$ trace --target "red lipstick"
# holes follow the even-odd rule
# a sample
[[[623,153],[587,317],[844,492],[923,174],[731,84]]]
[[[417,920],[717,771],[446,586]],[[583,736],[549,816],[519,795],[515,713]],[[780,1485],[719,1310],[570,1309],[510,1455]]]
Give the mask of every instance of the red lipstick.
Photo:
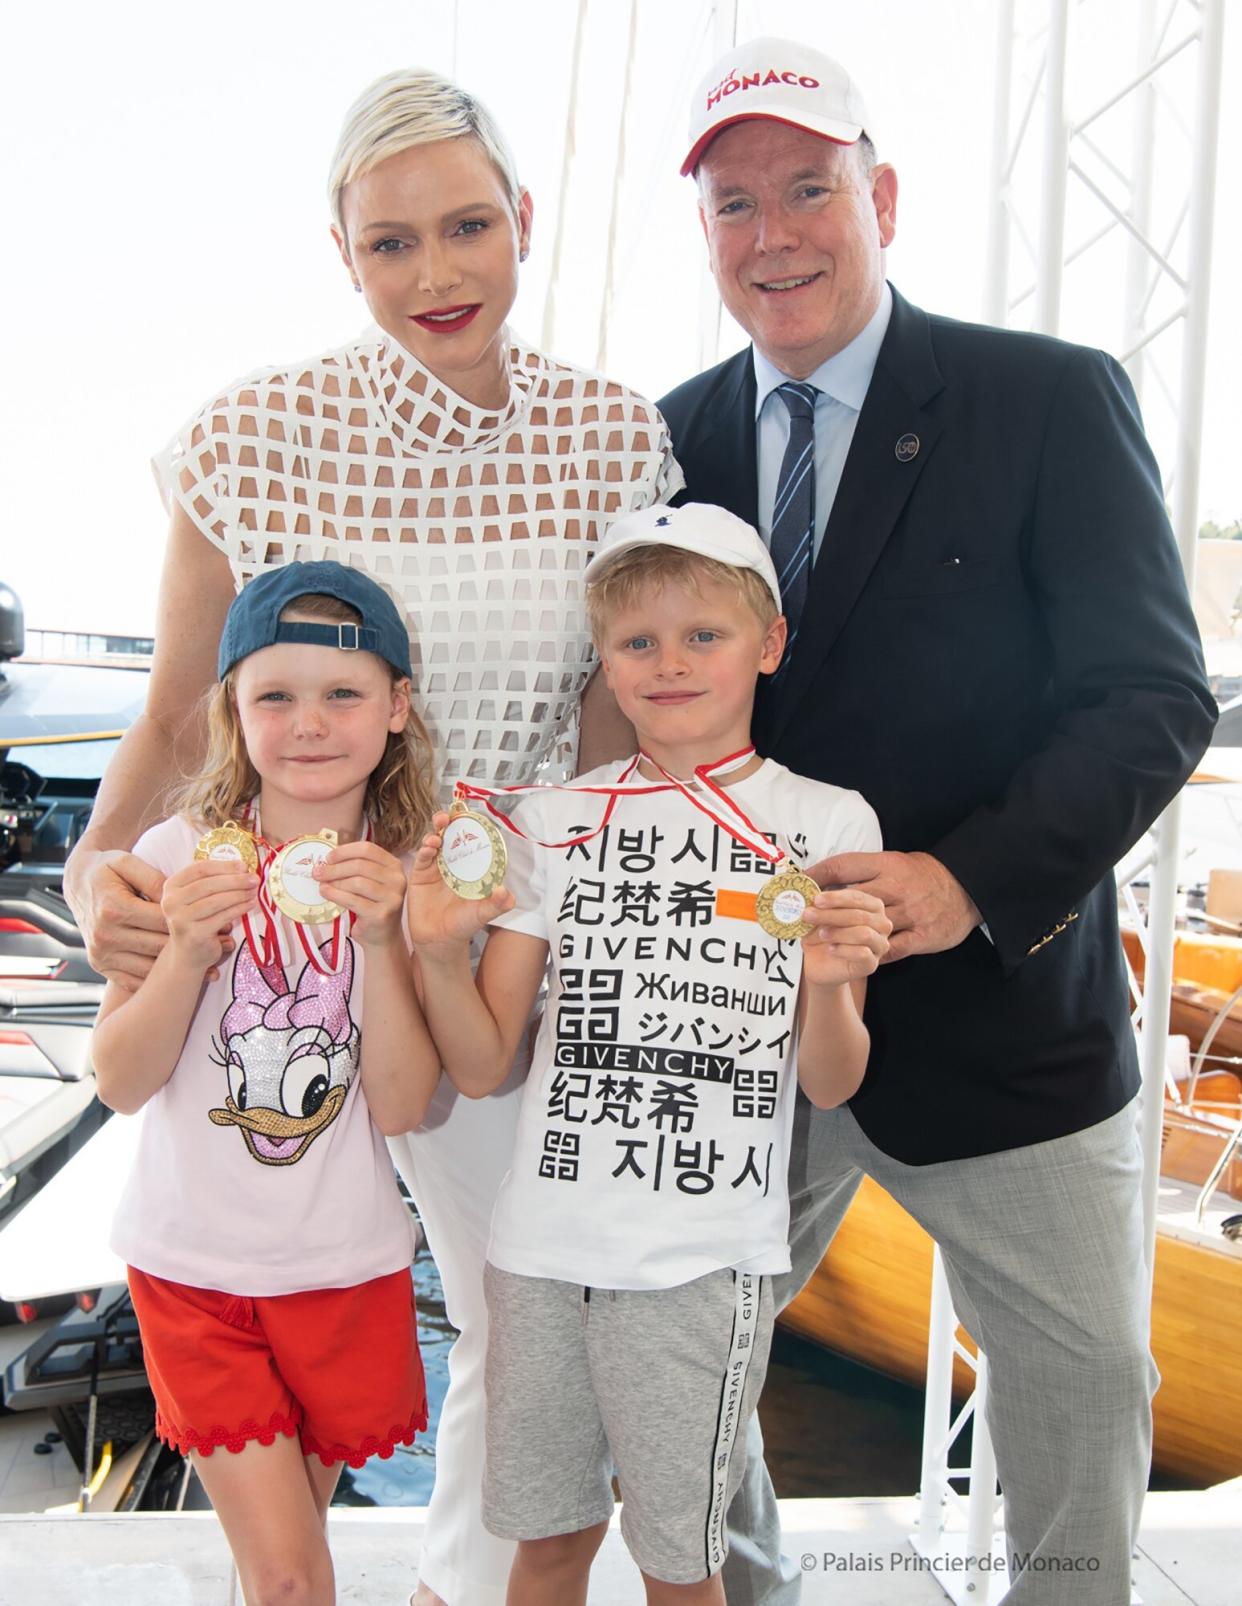
[[[413,321],[430,332],[442,334],[457,332],[469,325],[481,309],[481,303],[476,303],[435,309],[431,314],[411,315]]]

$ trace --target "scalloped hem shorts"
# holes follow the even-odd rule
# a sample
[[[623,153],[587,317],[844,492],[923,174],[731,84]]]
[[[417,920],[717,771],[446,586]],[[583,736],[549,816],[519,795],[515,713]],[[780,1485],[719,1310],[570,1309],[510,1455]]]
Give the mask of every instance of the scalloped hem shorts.
[[[723,1268],[671,1289],[613,1291],[509,1273],[488,1263],[483,1274],[490,1321],[485,1381],[487,1410],[483,1524],[498,1537],[528,1541],[586,1529],[608,1519],[613,1509],[611,1481],[614,1470],[621,1488],[621,1534],[638,1568],[656,1580],[672,1584],[700,1583],[719,1571],[727,1555],[726,1512],[746,1466],[746,1433],[766,1372],[774,1316],[770,1277]]]
[[[359,1468],[370,1455],[390,1456],[396,1443],[409,1444],[428,1423],[424,1371],[417,1344],[413,1290],[408,1268],[350,1287],[251,1298],[181,1284],[128,1268],[129,1287],[142,1338],[147,1373],[157,1406],[156,1432],[177,1450],[208,1455],[221,1446],[238,1453],[253,1441],[270,1446],[278,1434],[299,1437],[304,1455],[316,1454],[325,1466],[340,1461]]]

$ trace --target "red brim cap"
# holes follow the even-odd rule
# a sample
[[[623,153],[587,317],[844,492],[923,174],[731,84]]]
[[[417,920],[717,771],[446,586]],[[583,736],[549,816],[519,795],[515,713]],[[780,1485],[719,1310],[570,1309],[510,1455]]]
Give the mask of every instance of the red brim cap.
[[[764,120],[803,130],[836,144],[849,145],[856,143],[864,131],[861,125],[839,124],[831,130],[811,123],[761,112],[749,111],[722,119],[702,134],[691,148],[680,169],[681,176],[688,176],[694,172],[707,148],[716,137],[727,128],[743,121]]]
[[[863,98],[845,67],[831,57],[795,41],[763,36],[736,45],[709,70],[692,94],[688,134],[692,145],[680,169],[683,176],[694,171],[712,139],[736,122],[763,119],[808,132],[838,144],[853,145],[871,125]]]

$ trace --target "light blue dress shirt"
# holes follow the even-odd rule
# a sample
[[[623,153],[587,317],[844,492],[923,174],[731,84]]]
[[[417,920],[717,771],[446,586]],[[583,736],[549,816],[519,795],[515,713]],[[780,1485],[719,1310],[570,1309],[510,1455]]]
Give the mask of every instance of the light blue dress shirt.
[[[853,341],[805,378],[819,390],[814,413],[816,476],[814,557],[818,554],[855,428],[891,316],[892,294],[886,282],[877,311]],[[780,468],[789,437],[789,413],[775,389],[790,378],[752,347],[757,388],[756,411],[759,529],[765,543],[770,543],[772,517]]]

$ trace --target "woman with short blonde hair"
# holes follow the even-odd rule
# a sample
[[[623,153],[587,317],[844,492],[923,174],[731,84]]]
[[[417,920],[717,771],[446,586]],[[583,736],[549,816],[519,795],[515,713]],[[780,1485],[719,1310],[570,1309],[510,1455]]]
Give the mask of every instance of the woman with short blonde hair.
[[[381,77],[368,87],[346,114],[329,170],[328,192],[333,221],[338,230],[343,229],[341,198],[347,186],[386,158],[412,148],[445,139],[471,137],[479,143],[503,181],[516,218],[522,193],[514,157],[501,131],[483,104],[447,79],[426,70],[400,70]]]

